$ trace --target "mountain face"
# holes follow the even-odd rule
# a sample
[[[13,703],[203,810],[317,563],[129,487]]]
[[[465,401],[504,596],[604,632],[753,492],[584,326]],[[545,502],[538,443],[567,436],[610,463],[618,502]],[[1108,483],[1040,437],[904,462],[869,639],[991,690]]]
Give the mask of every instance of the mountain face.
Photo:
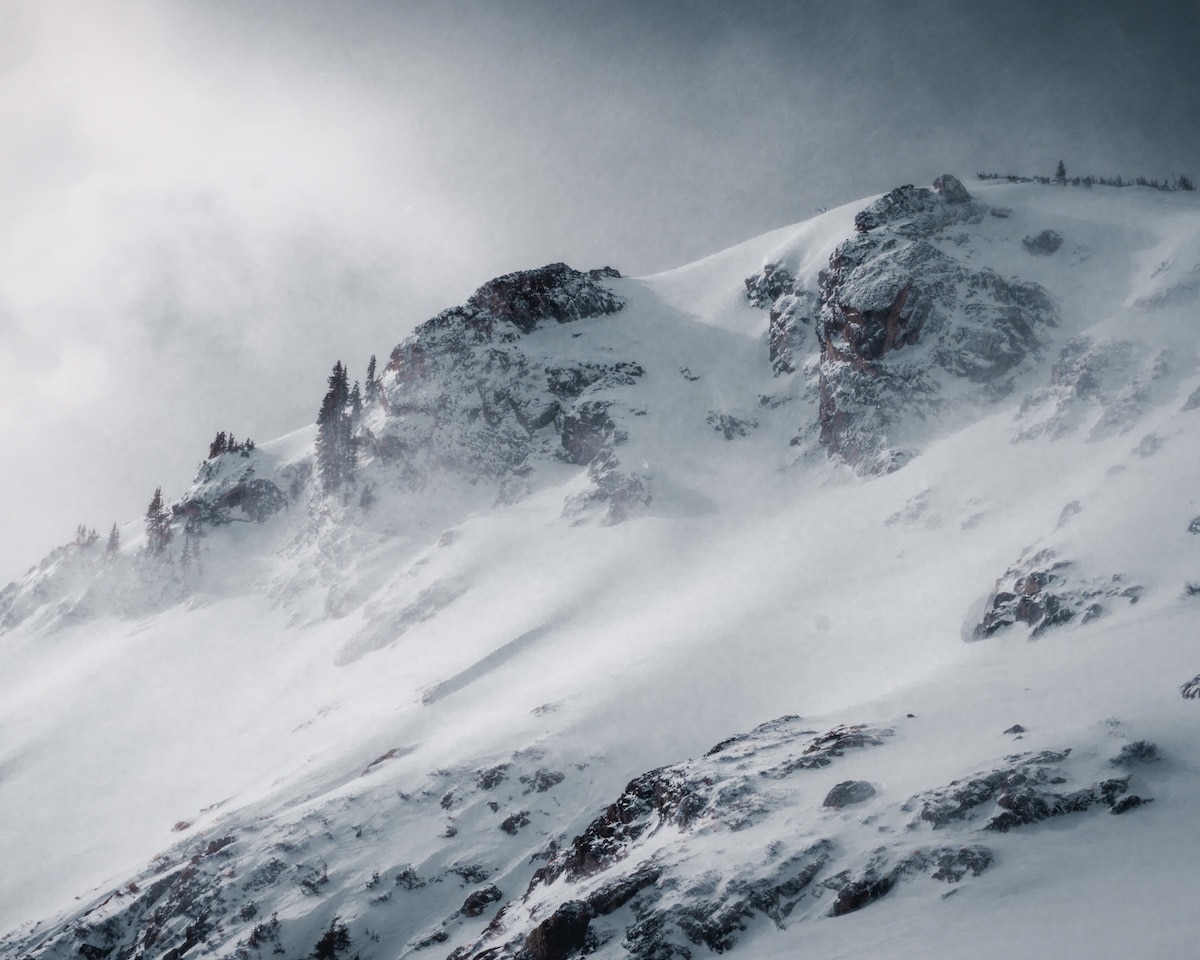
[[[1014,948],[1054,956],[1185,955],[1199,932],[1192,902],[1200,853],[1195,634],[1200,613],[1200,378],[1195,327],[1200,305],[1200,208],[1193,193],[989,182],[970,190],[948,174],[926,189],[907,185],[653,278],[554,264],[497,278],[415,329],[359,389],[337,364],[317,425],[264,444],[214,443],[190,488],[104,540],[80,535],[0,593],[0,848],[11,868],[0,883],[0,956],[17,958],[350,957],[559,960],[585,953],[662,960],[736,951],[744,956],[1008,956]]]

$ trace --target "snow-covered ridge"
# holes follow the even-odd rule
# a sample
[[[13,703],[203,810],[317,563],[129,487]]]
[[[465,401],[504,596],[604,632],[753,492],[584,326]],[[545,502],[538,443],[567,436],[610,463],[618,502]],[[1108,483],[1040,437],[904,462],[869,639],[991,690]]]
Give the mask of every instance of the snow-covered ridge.
[[[1021,927],[1065,956],[1098,955],[1058,935],[1067,922],[1116,944],[1151,943],[1165,956],[1195,938],[1188,892],[1198,848],[1195,704],[1178,693],[1198,669],[1193,642],[1200,608],[1200,505],[1195,488],[1200,412],[1197,340],[1200,210],[1193,195],[940,180],[940,188],[903,187],[666,274],[638,279],[553,265],[500,278],[416,330],[345,410],[347,475],[325,483],[316,428],[203,461],[193,486],[164,507],[169,541],[155,553],[141,519],[121,527],[116,550],[84,537],[0,594],[0,851],[28,869],[0,880],[2,957],[397,956],[702,956],[711,951],[911,956],[961,954],[964,932]],[[1012,943],[971,935],[974,955],[999,957]]]

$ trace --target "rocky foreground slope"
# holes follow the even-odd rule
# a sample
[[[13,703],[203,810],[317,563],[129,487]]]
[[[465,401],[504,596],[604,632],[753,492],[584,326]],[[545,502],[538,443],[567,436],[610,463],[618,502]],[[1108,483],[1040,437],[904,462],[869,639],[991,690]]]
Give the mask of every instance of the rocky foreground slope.
[[[333,374],[318,426],[269,443],[213,445],[191,488],[107,541],[80,536],[0,592],[0,703],[0,850],[28,868],[3,880],[1,956],[111,958],[196,956],[562,958],[580,953],[661,958],[718,952],[914,956],[962,954],[965,932],[1017,927],[1064,957],[1156,944],[1166,956],[1199,933],[1185,893],[1200,849],[1200,767],[1195,758],[1194,639],[1200,600],[1200,506],[1196,486],[1200,380],[1194,324],[1200,305],[1200,211],[1193,197],[1130,189],[963,183],[944,175],[930,189],[907,186],[655,278],[554,265],[501,277],[419,327],[360,385]],[[999,957],[1009,941],[998,936],[966,952]]]

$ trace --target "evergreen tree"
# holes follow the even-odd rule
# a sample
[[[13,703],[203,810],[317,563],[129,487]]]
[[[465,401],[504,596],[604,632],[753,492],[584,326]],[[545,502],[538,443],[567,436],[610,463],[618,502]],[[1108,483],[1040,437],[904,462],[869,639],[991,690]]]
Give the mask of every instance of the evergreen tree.
[[[120,543],[120,534],[117,524],[114,522],[107,541],[105,553],[110,556],[114,555],[118,552]]]
[[[362,395],[360,389],[359,382],[355,381],[351,390],[349,399],[350,415],[352,420],[355,425],[359,422],[363,407]]]
[[[1061,159],[1058,163],[1054,177],[1054,181],[1059,184],[1065,184],[1066,180],[1066,170],[1064,162]]]
[[[370,358],[367,370],[366,379],[364,383],[364,397],[367,404],[373,403],[376,400],[378,391],[378,384],[376,378],[376,357],[373,353]]]
[[[148,548],[153,555],[161,555],[165,549],[171,538],[170,521],[171,517],[165,508],[160,487],[157,487],[146,512],[145,518]]]
[[[344,483],[352,480],[356,460],[352,437],[353,428],[350,391],[346,369],[338,360],[328,380],[328,389],[317,417],[318,430],[316,443],[317,465],[325,492],[336,490]]]
[[[219,431],[210,445],[208,459],[213,459],[227,451],[228,447],[227,434],[223,431]]]

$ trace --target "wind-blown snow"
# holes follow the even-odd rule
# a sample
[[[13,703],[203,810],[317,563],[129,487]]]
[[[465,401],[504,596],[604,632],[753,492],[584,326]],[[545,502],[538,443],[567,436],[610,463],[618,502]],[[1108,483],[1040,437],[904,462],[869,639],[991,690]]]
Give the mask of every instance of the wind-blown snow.
[[[852,915],[751,926],[737,948],[749,956],[890,956],[1185,956],[1200,930],[1192,898],[1200,855],[1199,707],[1177,691],[1198,670],[1200,539],[1187,526],[1199,514],[1200,414],[1196,329],[1200,306],[1200,209],[1195,194],[984,183],[971,191],[999,213],[945,241],[969,262],[1044,286],[1058,306],[1061,322],[1012,393],[953,431],[929,422],[919,456],[888,476],[860,478],[797,438],[816,408],[804,371],[776,378],[767,360],[766,313],[748,304],[743,279],[776,262],[811,289],[837,243],[852,234],[856,203],[659,276],[604,281],[627,303],[622,311],[533,333],[546,357],[636,360],[645,376],[606,395],[646,412],[618,452],[622,465],[650,476],[654,493],[643,515],[613,526],[563,518],[563,500],[583,484],[581,468],[549,461],[535,466],[528,494],[507,505],[471,482],[418,492],[384,489],[371,511],[293,505],[260,525],[234,523],[206,539],[205,585],[178,603],[123,616],[32,617],[0,635],[0,932],[0,956],[37,948],[36,920],[101,902],[174,844],[234,836],[264,863],[270,849],[285,861],[289,882],[322,861],[330,875],[317,900],[298,891],[275,900],[290,953],[310,948],[335,913],[348,922],[362,958],[407,955],[469,891],[396,887],[400,867],[430,878],[468,860],[486,865],[505,902],[526,891],[532,852],[577,835],[640,772],[700,755],[721,739],[790,713],[820,732],[842,723],[883,724],[898,731],[886,745],[849,757],[811,788],[815,795],[846,779],[870,780],[878,794],[863,811],[788,813],[790,830],[835,836],[849,863],[868,855],[886,826],[903,836],[902,803],[1020,751],[1064,750],[1100,768],[1128,742],[1153,741],[1163,759],[1133,771],[1131,789],[1154,802],[1120,817],[1084,812],[1012,832],[991,869],[949,895],[922,875]],[[1045,549],[1070,562],[1070,583],[1139,586],[1136,603],[1104,600],[1103,616],[1030,636],[1022,622],[971,643],[990,593],[1008,569]],[[311,451],[308,429],[260,446],[252,461],[259,476],[283,477]],[[1086,336],[1097,387],[1072,393],[1050,372],[1064,344]],[[457,919],[423,955],[440,956],[477,938],[497,907],[475,920]],[[504,789],[467,795],[475,771],[512,763]],[[1049,228],[1065,238],[1053,256],[1034,256],[1020,241]],[[553,788],[525,794],[516,777],[543,768],[564,774]],[[757,425],[728,440],[707,417],[719,412]],[[371,906],[366,883],[382,870],[392,899]],[[514,837],[497,827],[505,815],[526,812],[532,824]],[[694,875],[723,866],[698,839]],[[228,924],[222,953],[250,933]],[[129,553],[140,525],[121,531]]]

